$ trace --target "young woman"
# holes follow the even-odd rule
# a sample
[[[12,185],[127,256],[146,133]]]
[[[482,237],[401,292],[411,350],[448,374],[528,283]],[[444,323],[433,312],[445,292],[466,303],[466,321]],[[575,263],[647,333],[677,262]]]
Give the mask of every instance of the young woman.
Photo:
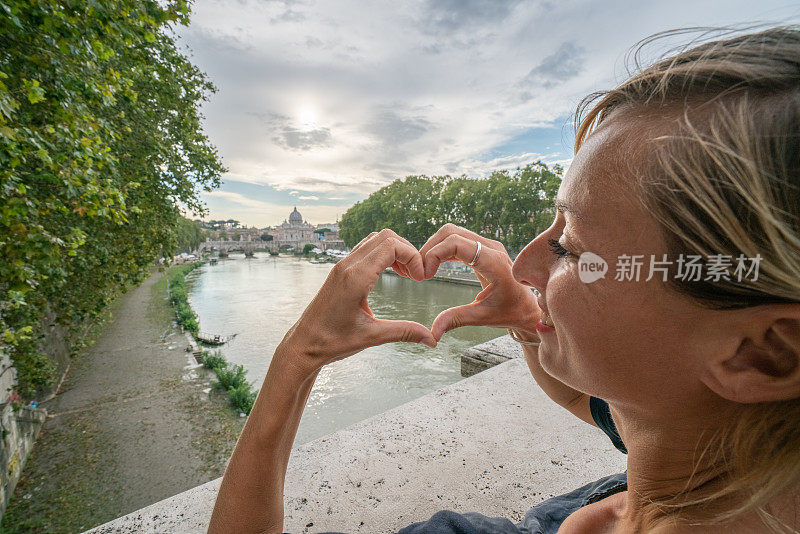
[[[561,515],[547,520],[535,507],[521,523],[498,522],[477,514],[438,513],[427,521],[406,527],[403,532],[658,532],[798,532],[800,517],[800,29],[784,27],[707,43],[680,52],[640,71],[614,90],[587,97],[577,113],[576,155],[558,191],[556,219],[512,262],[501,244],[450,224],[443,227],[419,251],[389,229],[368,236],[332,270],[322,289],[276,350],[257,401],[227,468],[211,520],[210,532],[282,532],[283,480],[297,425],[318,371],[325,365],[382,342],[405,341],[434,345],[446,331],[464,325],[506,326],[523,345],[532,376],[551,398],[584,420],[601,425],[628,454],[627,474],[613,475],[561,498]],[[444,311],[430,328],[414,323],[373,318],[365,298],[387,265],[413,280],[431,279],[440,263],[450,258],[473,264],[484,288],[472,304]],[[588,264],[600,265],[607,263],[605,277],[587,279]]]

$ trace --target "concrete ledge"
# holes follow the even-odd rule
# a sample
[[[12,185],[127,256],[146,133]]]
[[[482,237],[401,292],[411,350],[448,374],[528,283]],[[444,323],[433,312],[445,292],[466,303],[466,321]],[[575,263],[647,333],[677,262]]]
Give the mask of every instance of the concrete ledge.
[[[461,376],[468,377],[514,358],[524,359],[524,354],[520,344],[511,339],[509,335],[505,335],[466,349],[462,354],[461,361]]]
[[[530,507],[551,496],[562,494],[601,477],[626,470],[626,456],[617,451],[602,431],[580,420],[550,400],[535,383],[523,361],[516,358],[386,412],[292,450],[286,480],[284,529],[290,533],[330,531],[376,533],[393,532],[411,523],[428,519],[437,510],[474,511],[519,521]],[[205,532],[221,479],[217,479],[91,530],[96,533],[149,532]]]

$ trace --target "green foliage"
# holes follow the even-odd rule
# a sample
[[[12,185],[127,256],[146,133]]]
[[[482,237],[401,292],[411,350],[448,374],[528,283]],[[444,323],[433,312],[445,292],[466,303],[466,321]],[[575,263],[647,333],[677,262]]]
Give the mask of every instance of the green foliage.
[[[171,302],[175,308],[176,321],[195,336],[199,330],[199,324],[197,316],[189,304],[188,300],[188,296],[185,285],[185,276],[190,272],[202,264],[198,262],[190,264],[171,267],[168,273],[169,291],[169,297]]]
[[[203,230],[198,223],[185,217],[181,217],[175,230],[176,236],[176,252],[184,252],[188,253],[196,250],[205,238]]]
[[[213,353],[206,350],[202,351],[201,362],[204,366],[209,369],[215,369],[227,365],[227,361],[220,350],[215,350]]]
[[[228,363],[219,349],[212,353],[204,350],[200,360],[205,367],[214,370],[217,380],[214,387],[227,391],[231,405],[239,411],[246,414],[250,413],[258,393],[246,379],[247,371],[240,365],[235,365]]]
[[[242,365],[228,363],[225,365],[214,368],[217,379],[216,385],[219,389],[228,390],[237,388],[244,384],[247,384],[246,373]]]
[[[121,290],[141,282],[154,258],[177,249],[180,210],[203,213],[199,192],[217,187],[224,168],[201,128],[199,106],[215,88],[178,49],[172,27],[188,24],[189,8],[185,0],[69,0],[2,0],[0,7],[0,231],[0,323],[5,347],[19,371],[20,393],[29,394],[53,380],[37,344],[43,329],[41,317],[55,311],[57,322],[75,329],[96,317]]]
[[[315,245],[310,243],[306,243],[308,244],[305,244],[302,251],[303,255],[308,255],[315,247]]]
[[[201,362],[205,368],[212,369],[217,377],[215,387],[228,392],[230,402],[238,411],[249,414],[257,394],[246,378],[247,371],[240,365],[231,364],[225,358],[221,350],[211,352],[204,350],[201,355]],[[200,265],[200,261],[196,263],[171,267],[167,275],[170,289],[170,299],[176,310],[176,320],[186,329],[196,335],[199,329],[196,315],[189,305],[185,285],[185,276]]]
[[[253,390],[251,385],[249,383],[245,383],[235,388],[229,389],[228,393],[231,404],[241,413],[250,414],[257,395],[257,391]]]
[[[339,234],[348,246],[352,247],[373,231],[389,227],[418,247],[422,246],[435,231],[445,223],[451,222],[485,236],[499,240],[509,249],[518,252],[541,231],[548,227],[554,215],[554,201],[561,179],[562,169],[556,165],[551,169],[540,161],[516,170],[513,174],[506,171],[495,172],[487,178],[409,176],[385,186],[351,208],[342,216]]]

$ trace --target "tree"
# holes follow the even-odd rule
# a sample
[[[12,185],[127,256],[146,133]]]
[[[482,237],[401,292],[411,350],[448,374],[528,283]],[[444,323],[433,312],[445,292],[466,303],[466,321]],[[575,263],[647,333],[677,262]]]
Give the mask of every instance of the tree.
[[[23,394],[53,381],[53,367],[37,345],[43,328],[41,317],[54,313],[57,322],[76,330],[103,310],[120,291],[141,281],[155,257],[176,251],[182,211],[200,215],[205,211],[198,192],[218,187],[223,166],[201,127],[199,105],[215,88],[178,49],[171,25],[189,23],[189,5],[183,0],[72,0],[66,3],[42,0],[3,0],[0,9],[0,192],[0,322],[4,346],[15,362]],[[76,348],[77,337],[67,341]]]
[[[260,237],[262,241],[267,242],[269,242],[273,240],[273,236],[269,234],[262,234]]]
[[[203,240],[203,231],[198,223],[182,217],[176,229],[176,238],[177,242],[176,247],[176,252],[191,252],[197,249]]]
[[[499,239],[513,252],[517,252],[550,223],[554,215],[553,203],[561,180],[562,169],[556,165],[551,169],[541,162],[535,162],[513,172],[498,171],[483,179],[443,176],[410,176],[387,185],[353,206],[342,216],[339,233],[347,246],[352,247],[372,232],[389,227],[419,248],[444,223],[451,222],[485,236]]]

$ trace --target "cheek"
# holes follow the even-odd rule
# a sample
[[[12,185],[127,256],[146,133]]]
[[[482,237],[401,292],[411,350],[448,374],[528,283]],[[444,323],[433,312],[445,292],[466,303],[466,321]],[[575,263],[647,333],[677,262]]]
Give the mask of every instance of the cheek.
[[[547,373],[574,389],[603,398],[640,402],[656,393],[662,398],[680,396],[693,382],[692,354],[702,342],[704,328],[701,321],[680,312],[663,292],[653,287],[635,286],[604,281],[585,285],[577,279],[562,277],[548,283],[548,305],[557,331],[543,334],[550,337],[540,346],[539,363]]]
[[[635,370],[636,359],[633,355],[639,351],[635,343],[644,333],[637,328],[636,322],[620,313],[626,306],[619,291],[615,294],[607,283],[600,281],[590,284],[583,284],[576,276],[552,278],[548,286],[549,295],[547,301],[556,328],[555,332],[542,334],[550,338],[540,348],[540,365],[549,374],[577,390],[597,394],[604,388]]]

